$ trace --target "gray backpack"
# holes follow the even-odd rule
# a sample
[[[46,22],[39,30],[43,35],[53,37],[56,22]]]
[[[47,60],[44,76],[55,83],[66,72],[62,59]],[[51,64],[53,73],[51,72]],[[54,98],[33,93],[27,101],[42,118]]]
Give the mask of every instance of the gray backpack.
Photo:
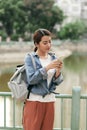
[[[28,86],[26,74],[25,67],[25,65],[20,65],[18,66],[17,67],[17,68],[15,72],[8,83],[8,87],[9,87],[12,93],[12,97],[19,101],[24,101],[27,97],[30,91],[29,89],[28,91]],[[36,70],[36,66],[32,53],[29,53],[31,54],[27,54],[31,56],[32,62],[35,70]]]

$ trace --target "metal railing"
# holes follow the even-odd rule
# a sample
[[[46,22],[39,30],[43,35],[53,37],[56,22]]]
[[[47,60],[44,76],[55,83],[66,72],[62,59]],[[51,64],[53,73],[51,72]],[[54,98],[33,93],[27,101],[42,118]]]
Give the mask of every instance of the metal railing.
[[[57,102],[58,108],[56,108],[56,112],[60,113],[58,115],[56,113],[56,115],[58,118],[58,120],[56,120],[56,124],[60,124],[59,125],[56,129],[55,127],[54,130],[87,130],[87,99],[87,95],[81,95],[81,87],[73,87],[72,92],[72,94],[62,94],[56,95],[56,96],[58,103]],[[22,125],[22,115],[23,103],[16,102],[15,100],[11,98],[11,93],[9,92],[0,92],[0,109],[2,109],[2,111],[0,115],[0,130],[23,130]],[[69,101],[68,104],[69,105],[66,109],[67,102],[65,101]],[[69,115],[69,120],[68,117],[68,113]],[[83,110],[84,108],[84,112],[83,114]],[[66,123],[67,121],[67,125],[66,127]],[[82,120],[84,121],[82,123]],[[84,122],[83,126],[82,124]],[[83,127],[84,124],[84,129]],[[9,105],[10,103],[10,107]],[[68,112],[67,110],[68,108]],[[84,118],[82,119],[80,118]],[[20,122],[19,120],[20,118]],[[9,123],[10,121],[10,125]],[[60,114],[60,117],[59,115]]]

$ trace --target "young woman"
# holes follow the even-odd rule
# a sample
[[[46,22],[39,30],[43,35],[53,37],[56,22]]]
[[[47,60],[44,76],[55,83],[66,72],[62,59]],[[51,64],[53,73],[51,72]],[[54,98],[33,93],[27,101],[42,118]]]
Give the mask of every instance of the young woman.
[[[25,63],[27,78],[28,84],[33,87],[32,88],[29,96],[26,102],[24,107],[23,118],[23,124],[24,130],[53,130],[54,116],[54,107],[55,97],[54,90],[55,90],[57,85],[58,85],[63,81],[63,77],[61,73],[62,65],[62,61],[58,61],[58,60],[55,55],[49,52],[51,48],[51,34],[48,30],[44,29],[39,29],[35,31],[33,38],[35,46],[35,49],[32,55],[33,55],[36,65],[36,72],[35,70],[32,63],[31,58],[28,54],[25,58]]]

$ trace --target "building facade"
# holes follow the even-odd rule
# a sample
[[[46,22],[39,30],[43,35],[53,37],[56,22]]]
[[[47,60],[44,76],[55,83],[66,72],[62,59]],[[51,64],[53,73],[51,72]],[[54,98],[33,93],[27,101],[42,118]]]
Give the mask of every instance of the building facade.
[[[81,19],[82,19],[87,22],[87,0],[55,0],[56,4],[57,5],[62,9],[64,13],[67,18],[65,19],[64,23],[75,21]]]

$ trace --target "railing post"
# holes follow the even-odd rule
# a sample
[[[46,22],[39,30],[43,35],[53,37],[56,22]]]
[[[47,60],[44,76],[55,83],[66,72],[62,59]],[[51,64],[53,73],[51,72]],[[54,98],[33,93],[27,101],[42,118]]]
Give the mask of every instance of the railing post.
[[[71,130],[79,130],[80,114],[80,99],[81,87],[79,86],[77,87],[73,87],[72,92],[72,101],[71,114]]]

